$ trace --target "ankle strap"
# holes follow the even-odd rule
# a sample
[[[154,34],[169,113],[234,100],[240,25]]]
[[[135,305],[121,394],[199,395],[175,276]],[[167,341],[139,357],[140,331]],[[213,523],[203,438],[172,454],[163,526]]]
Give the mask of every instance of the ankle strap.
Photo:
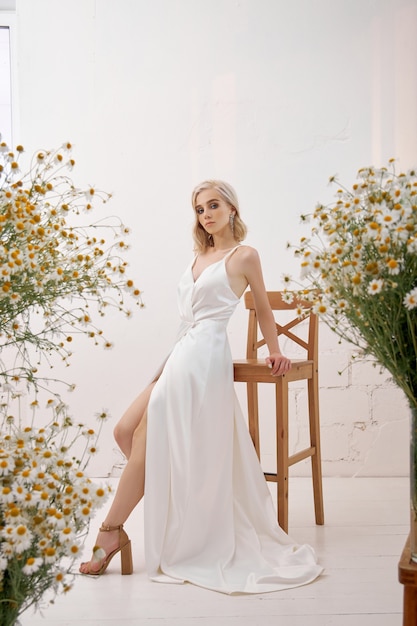
[[[103,532],[119,530],[123,529],[123,524],[115,526],[106,525],[102,524],[99,530],[99,531]]]

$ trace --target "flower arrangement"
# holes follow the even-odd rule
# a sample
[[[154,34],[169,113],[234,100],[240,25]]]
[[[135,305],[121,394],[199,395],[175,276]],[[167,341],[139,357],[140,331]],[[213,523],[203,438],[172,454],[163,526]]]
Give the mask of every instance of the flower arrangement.
[[[20,162],[24,155],[24,148],[18,145],[13,152],[4,141],[0,144],[0,381],[24,379],[33,383],[39,368],[31,363],[34,349],[38,357],[46,358],[53,352],[58,353],[66,361],[71,353],[71,344],[76,334],[82,334],[109,349],[112,345],[93,321],[93,303],[100,317],[112,306],[130,316],[131,312],[125,305],[125,293],[133,297],[142,306],[140,291],[126,274],[127,264],[121,256],[128,248],[124,239],[130,231],[116,218],[103,219],[85,225],[83,216],[91,213],[97,200],[106,203],[111,196],[92,187],[81,189],[76,187],[69,175],[75,164],[70,143],[65,143],[59,150],[42,150],[35,153],[26,172],[22,174]]]
[[[358,346],[388,369],[397,383],[404,391],[411,405],[417,408],[417,207],[417,171],[395,174],[393,160],[388,168],[364,168],[358,171],[358,180],[349,191],[334,178],[330,180],[339,186],[334,204],[327,206],[319,204],[312,217],[312,236],[301,240],[295,252],[301,259],[301,275],[315,290],[312,303],[314,309],[338,335]],[[310,218],[303,216],[304,221]]]
[[[12,626],[20,614],[32,605],[38,606],[46,591],[53,593],[66,592],[71,588],[72,575],[71,570],[73,563],[80,553],[82,535],[86,534],[90,518],[105,500],[110,490],[108,486],[94,484],[84,473],[92,438],[97,439],[99,433],[80,424],[76,426],[75,435],[68,435],[74,429],[66,407],[52,399],[54,417],[44,428],[24,427],[14,418],[4,413],[0,438],[0,621],[3,626]],[[84,462],[69,456],[70,449],[78,438],[84,438],[86,457]],[[103,412],[99,418],[101,422],[107,416]]]
[[[106,497],[109,489],[91,482],[84,473],[90,457],[97,449],[97,440],[108,411],[98,413],[100,424],[98,431],[73,421],[59,393],[51,389],[51,384],[61,382],[42,375],[44,361],[53,368],[53,356],[58,356],[68,364],[75,335],[83,335],[108,349],[112,345],[93,320],[112,309],[131,316],[125,301],[127,296],[142,307],[140,291],[126,274],[127,265],[122,256],[128,248],[124,239],[130,231],[116,217],[103,218],[91,223],[89,215],[97,201],[107,202],[111,196],[92,187],[84,189],[76,187],[69,175],[75,164],[69,142],[57,150],[38,150],[24,169],[25,153],[21,145],[12,150],[0,138],[0,511],[0,625],[7,626],[15,623],[19,615],[31,605],[37,607],[47,590],[53,595],[71,588],[72,564],[79,554],[82,537],[86,535],[89,521]],[[54,413],[52,419],[42,426],[39,410],[46,393],[45,406]]]
[[[365,355],[370,355],[391,373],[394,381],[404,392],[411,408],[412,418],[411,457],[411,494],[413,518],[416,524],[415,557],[417,559],[417,170],[395,173],[395,160],[391,159],[387,167],[378,168],[366,167],[359,170],[357,180],[351,189],[344,187],[334,176],[329,180],[338,187],[335,201],[327,206],[319,203],[312,216],[302,216],[303,221],[312,222],[311,235],[302,239],[295,252],[301,258],[301,277],[312,291],[303,294],[304,299],[309,299],[315,312],[342,338],[361,348]]]

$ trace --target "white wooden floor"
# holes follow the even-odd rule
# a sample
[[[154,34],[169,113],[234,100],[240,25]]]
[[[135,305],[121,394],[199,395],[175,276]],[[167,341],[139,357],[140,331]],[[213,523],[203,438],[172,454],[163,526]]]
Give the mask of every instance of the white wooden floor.
[[[189,626],[402,626],[402,588],[397,579],[398,562],[408,531],[408,478],[327,478],[324,482],[326,524],[322,527],[315,527],[310,480],[305,478],[290,478],[290,533],[297,542],[307,542],[314,546],[326,571],[316,582],[300,588],[267,594],[231,597],[189,585],[172,585],[153,583],[147,579],[143,555],[142,508],[138,508],[125,526],[133,541],[134,575],[122,577],[119,573],[119,557],[115,557],[105,575],[99,579],[77,577],[73,589],[65,596],[61,596],[41,614],[28,611],[21,617],[21,625],[27,626]],[[91,548],[100,519],[94,520],[86,547]]]

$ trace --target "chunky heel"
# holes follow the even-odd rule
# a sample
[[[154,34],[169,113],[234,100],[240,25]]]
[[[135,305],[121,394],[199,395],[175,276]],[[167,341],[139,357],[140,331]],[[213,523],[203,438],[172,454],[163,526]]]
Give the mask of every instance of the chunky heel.
[[[123,528],[123,525],[114,526],[102,525],[99,530],[101,532],[119,531],[119,547],[105,556],[99,569],[95,570],[91,570],[91,560],[88,564],[88,571],[84,572],[80,572],[90,575],[97,576],[103,575],[114,555],[120,552],[121,556],[121,575],[130,575],[133,571],[133,567],[131,542]]]
[[[132,552],[131,545],[131,541],[129,540],[121,549],[121,571],[122,575],[128,575],[132,574],[133,570]]]

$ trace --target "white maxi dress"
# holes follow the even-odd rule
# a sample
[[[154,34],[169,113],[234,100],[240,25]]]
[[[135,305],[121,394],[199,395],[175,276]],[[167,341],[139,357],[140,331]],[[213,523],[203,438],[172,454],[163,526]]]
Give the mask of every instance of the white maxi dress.
[[[178,299],[182,323],[178,339],[164,366],[150,397],[148,411],[145,492],[145,555],[148,574],[155,581],[176,583],[189,582],[208,589],[229,594],[269,592],[302,585],[312,581],[323,571],[309,545],[296,545],[278,525],[272,500],[235,394],[232,358],[227,335],[227,324],[239,301],[229,284],[226,265],[235,248],[221,260],[208,266],[194,282],[192,269],[194,261],[187,269],[178,286]]]

